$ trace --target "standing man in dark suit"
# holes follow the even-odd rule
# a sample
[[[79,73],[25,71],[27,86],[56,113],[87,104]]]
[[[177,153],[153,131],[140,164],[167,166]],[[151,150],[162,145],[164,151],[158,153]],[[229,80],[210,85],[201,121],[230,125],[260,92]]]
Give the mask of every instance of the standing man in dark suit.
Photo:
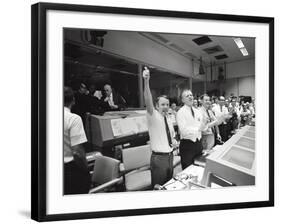
[[[126,104],[126,102],[124,98],[113,90],[111,86],[112,85],[106,84],[104,85],[105,97],[103,98],[105,109],[108,110],[120,110],[125,108]]]

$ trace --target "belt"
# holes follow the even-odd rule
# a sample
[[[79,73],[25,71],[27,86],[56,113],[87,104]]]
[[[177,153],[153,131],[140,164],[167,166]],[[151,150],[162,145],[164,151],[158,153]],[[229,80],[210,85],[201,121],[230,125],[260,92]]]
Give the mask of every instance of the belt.
[[[201,141],[201,138],[200,141],[197,137],[195,142],[190,139],[182,139],[179,141],[184,141],[196,143]]]
[[[170,155],[173,153],[171,152],[156,152],[152,151],[152,154],[157,155]]]

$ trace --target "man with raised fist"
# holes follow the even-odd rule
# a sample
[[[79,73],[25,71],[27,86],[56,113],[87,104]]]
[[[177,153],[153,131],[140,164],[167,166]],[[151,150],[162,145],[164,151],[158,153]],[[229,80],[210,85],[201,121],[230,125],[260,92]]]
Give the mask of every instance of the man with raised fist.
[[[169,106],[169,101],[168,96],[162,95],[157,98],[154,106],[150,88],[149,84],[150,76],[150,72],[148,68],[144,67],[143,73],[144,83],[144,97],[146,106],[147,114],[148,129],[150,138],[150,143],[152,151],[151,159],[152,187],[153,187],[157,184],[162,185],[171,179],[173,175],[173,147],[176,143],[175,136],[175,132],[172,123],[167,118]]]

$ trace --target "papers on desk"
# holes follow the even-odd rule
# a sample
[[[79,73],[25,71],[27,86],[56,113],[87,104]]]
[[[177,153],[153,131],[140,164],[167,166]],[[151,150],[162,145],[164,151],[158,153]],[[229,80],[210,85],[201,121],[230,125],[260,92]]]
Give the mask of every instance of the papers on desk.
[[[136,125],[137,127],[137,133],[145,132],[148,131],[147,122],[146,116],[143,116],[139,117],[133,117],[131,118]]]
[[[186,189],[188,186],[188,181],[186,181],[182,182],[184,181],[174,180],[175,179],[171,180],[167,183],[164,186],[166,190],[179,190]]]
[[[136,117],[132,117],[113,119],[111,121],[111,125],[114,137],[123,136],[125,136],[139,133],[144,132],[148,130],[147,125],[146,117],[144,116],[140,116]]]
[[[184,170],[178,174],[177,173],[176,178],[174,178],[169,181],[165,184],[162,186],[164,186],[166,190],[176,190],[191,189],[195,189],[194,185],[192,188],[189,183],[191,181],[192,181],[196,183],[200,183],[203,176],[204,170],[204,168],[198,166],[192,165],[191,165]]]

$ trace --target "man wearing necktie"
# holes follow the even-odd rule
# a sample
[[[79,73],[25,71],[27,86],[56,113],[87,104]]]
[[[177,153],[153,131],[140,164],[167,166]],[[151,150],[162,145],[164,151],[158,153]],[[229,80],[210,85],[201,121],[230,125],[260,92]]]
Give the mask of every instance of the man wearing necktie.
[[[206,94],[205,94],[200,97],[200,98],[202,106],[200,109],[201,112],[203,117],[206,117],[207,121],[207,125],[206,129],[202,131],[202,141],[203,151],[207,153],[212,149],[215,144],[215,140],[216,138],[220,139],[219,131],[217,125],[218,125],[223,122],[223,118],[221,117],[216,118],[213,113],[210,109],[211,108],[211,104],[210,97]]]
[[[192,164],[194,160],[194,158],[202,154],[201,132],[207,128],[207,121],[206,117],[203,117],[200,111],[193,107],[193,95],[191,91],[186,89],[182,91],[181,97],[184,104],[180,109],[177,114],[177,123],[179,128],[181,141],[180,139],[179,154],[180,152],[181,160],[182,169],[184,169]]]
[[[176,145],[174,128],[172,122],[167,118],[169,106],[169,99],[163,95],[158,97],[156,101],[155,107],[154,107],[151,93],[149,84],[150,76],[150,72],[147,67],[144,67],[143,75],[144,81],[144,97],[146,106],[148,127],[151,148],[152,152],[151,159],[151,172],[152,188],[157,184],[162,185],[168,181],[173,177],[173,146]]]
[[[120,110],[124,109],[126,105],[126,101],[125,100],[122,96],[112,89],[111,85],[107,84],[105,84],[104,87],[105,95],[102,101],[104,101],[104,108],[106,111],[111,110],[113,111]]]
[[[231,116],[228,111],[228,109],[225,105],[225,98],[222,96],[219,97],[218,105],[214,106],[212,109],[217,119],[218,118],[223,116],[224,118],[223,122],[217,127],[219,127],[219,131],[223,142],[225,142],[228,140],[229,136],[229,132],[227,122],[231,117]]]

